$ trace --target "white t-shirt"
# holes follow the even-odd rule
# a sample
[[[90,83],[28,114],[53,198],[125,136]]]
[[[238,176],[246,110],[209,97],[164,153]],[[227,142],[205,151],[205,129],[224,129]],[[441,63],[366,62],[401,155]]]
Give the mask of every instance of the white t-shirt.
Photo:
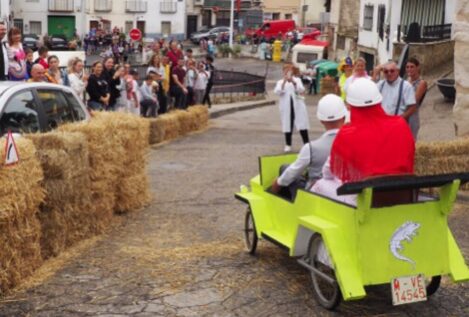
[[[190,87],[194,87],[196,74],[194,70],[193,69],[189,69],[187,72],[186,77],[186,86]]]
[[[156,72],[155,73],[162,77],[162,80],[164,80],[165,75],[165,71],[164,66],[160,65],[160,67],[149,66],[146,73],[147,75],[151,72],[150,71]]]
[[[209,77],[207,72],[199,72],[198,75],[197,79],[195,80],[194,89],[197,90],[205,90],[208,82],[208,77]]]

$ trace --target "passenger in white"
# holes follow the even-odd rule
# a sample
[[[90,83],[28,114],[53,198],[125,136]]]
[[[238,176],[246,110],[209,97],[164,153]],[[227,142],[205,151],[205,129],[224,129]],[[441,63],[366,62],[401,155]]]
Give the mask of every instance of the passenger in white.
[[[332,94],[328,94],[319,100],[317,112],[317,118],[320,120],[326,131],[322,136],[304,145],[301,150],[296,161],[287,168],[278,179],[275,180],[272,186],[272,191],[277,193],[281,190],[281,186],[285,187],[289,186],[291,197],[294,198],[298,188],[310,190],[316,181],[322,177],[322,169],[324,164],[329,156],[332,145],[336,135],[344,123],[347,111],[343,100],[339,97]],[[305,182],[301,177],[307,171],[307,179]]]

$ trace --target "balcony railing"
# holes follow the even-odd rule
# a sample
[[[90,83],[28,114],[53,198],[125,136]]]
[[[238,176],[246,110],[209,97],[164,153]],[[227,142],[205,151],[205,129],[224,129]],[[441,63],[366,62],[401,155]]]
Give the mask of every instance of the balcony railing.
[[[176,13],[177,11],[177,2],[173,1],[163,1],[161,2],[160,3],[160,13]]]
[[[409,25],[398,25],[398,36],[397,41],[400,42],[402,40],[406,42],[419,43],[429,42],[436,41],[447,40],[451,38],[452,24],[430,25],[421,27],[417,24]]]
[[[48,3],[48,7],[49,11],[62,12],[73,12],[74,10],[74,0],[49,0]]]
[[[126,12],[136,13],[139,12],[147,12],[147,1],[127,1],[125,2],[126,6]]]
[[[94,11],[101,12],[107,12],[112,11],[112,0],[94,0]]]

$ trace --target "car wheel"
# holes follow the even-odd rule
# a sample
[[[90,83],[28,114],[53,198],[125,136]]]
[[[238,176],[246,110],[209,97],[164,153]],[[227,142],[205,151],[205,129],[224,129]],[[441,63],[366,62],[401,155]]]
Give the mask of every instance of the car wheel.
[[[249,253],[249,254],[254,255],[256,251],[257,248],[258,238],[254,221],[250,207],[248,207],[246,212],[245,219],[245,227],[244,231],[245,235],[245,241],[246,247]]]
[[[441,276],[433,276],[426,284],[426,288],[427,296],[430,296],[434,294],[438,289],[440,285],[441,281]]]
[[[341,297],[340,289],[336,278],[334,269],[325,263],[323,262],[330,262],[330,258],[322,238],[319,234],[314,234],[310,239],[308,251],[309,260],[309,264],[312,268],[310,272],[313,294],[320,305],[329,310],[333,310],[340,303]]]

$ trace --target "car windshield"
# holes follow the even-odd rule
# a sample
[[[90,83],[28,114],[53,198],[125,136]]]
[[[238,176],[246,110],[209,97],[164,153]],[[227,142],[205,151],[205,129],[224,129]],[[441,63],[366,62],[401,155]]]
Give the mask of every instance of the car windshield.
[[[60,38],[52,38],[52,42],[61,43],[65,42],[65,40]]]

